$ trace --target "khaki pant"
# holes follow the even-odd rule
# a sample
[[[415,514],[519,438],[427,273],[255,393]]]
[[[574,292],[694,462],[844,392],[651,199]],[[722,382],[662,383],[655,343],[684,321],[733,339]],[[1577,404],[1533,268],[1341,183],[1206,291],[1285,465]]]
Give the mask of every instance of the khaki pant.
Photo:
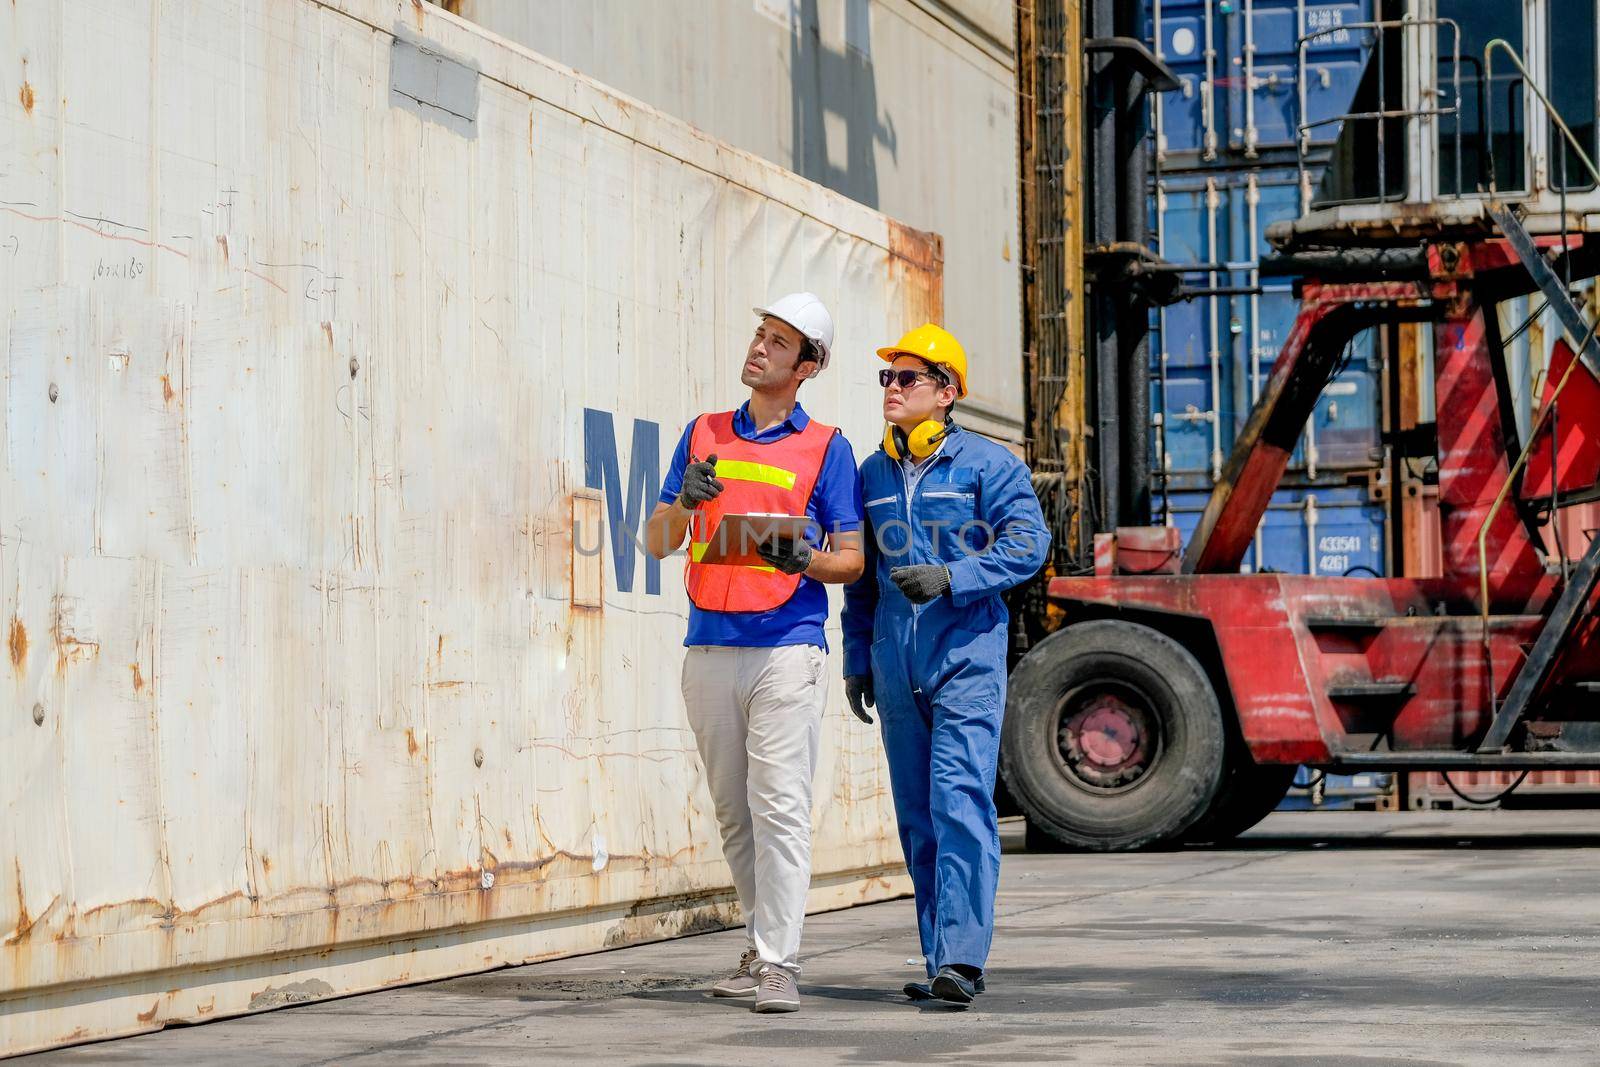
[[[723,847],[747,926],[749,944],[764,963],[782,966],[796,973],[806,897],[810,885],[812,781],[817,760],[821,720],[827,689],[824,652],[814,645],[767,648],[698,646],[687,649],[682,676],[682,688],[721,831]]]

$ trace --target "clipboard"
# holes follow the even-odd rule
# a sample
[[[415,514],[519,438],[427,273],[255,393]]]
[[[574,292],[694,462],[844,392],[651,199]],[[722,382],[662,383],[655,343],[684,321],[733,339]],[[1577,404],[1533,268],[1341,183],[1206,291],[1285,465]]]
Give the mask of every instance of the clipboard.
[[[817,525],[809,516],[797,516],[775,513],[726,514],[707,538],[707,548],[698,561],[704,564],[762,567],[769,566],[756,550],[763,543],[804,540],[808,530],[816,529]]]

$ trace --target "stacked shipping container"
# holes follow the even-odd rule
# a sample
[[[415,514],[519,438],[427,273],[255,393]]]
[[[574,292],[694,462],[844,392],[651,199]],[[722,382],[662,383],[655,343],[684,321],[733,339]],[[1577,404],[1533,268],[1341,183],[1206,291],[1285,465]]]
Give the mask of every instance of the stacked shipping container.
[[[1152,0],[1150,31],[1156,50],[1181,79],[1181,90],[1158,98],[1152,208],[1157,250],[1168,262],[1206,266],[1184,276],[1189,288],[1258,290],[1198,296],[1158,311],[1151,372],[1157,519],[1179,527],[1187,540],[1293,324],[1297,307],[1290,281],[1260,276],[1269,224],[1299,216],[1306,201],[1296,161],[1298,126],[1337,118],[1351,110],[1372,42],[1358,24],[1372,20],[1373,0],[1320,3],[1294,0]],[[1390,570],[1386,505],[1372,490],[1383,470],[1383,350],[1373,333],[1357,338],[1309,422],[1286,479],[1261,525],[1245,569],[1315,574],[1387,574]],[[1377,798],[1393,792],[1392,776],[1367,774],[1357,780],[1334,775],[1326,791],[1295,790],[1285,806],[1318,806],[1326,796]],[[1333,121],[1307,131],[1312,157],[1325,157],[1341,127]],[[1307,43],[1302,64],[1299,38],[1322,29],[1334,31]]]
[[[1364,22],[1371,17],[1371,2],[1312,4],[1299,0],[1159,0],[1152,7],[1152,36],[1161,55],[1180,77],[1184,87],[1157,104],[1158,169],[1153,192],[1154,229],[1159,251],[1168,261],[1208,266],[1185,277],[1191,289],[1258,288],[1259,292],[1201,296],[1159,311],[1152,354],[1152,409],[1158,416],[1154,444],[1161,516],[1187,533],[1192,528],[1292,324],[1297,307],[1289,281],[1259,277],[1268,224],[1300,215],[1303,195],[1293,160],[1301,106],[1310,120],[1336,117],[1350,108],[1368,49],[1361,29],[1335,33],[1308,45],[1303,82],[1296,41],[1306,32]],[[1352,345],[1343,368],[1321,400],[1297,451],[1289,479],[1263,526],[1248,567],[1318,574],[1386,571],[1385,508],[1371,499],[1365,486],[1381,468],[1382,374],[1380,347],[1368,334]],[[1311,130],[1311,141],[1325,151],[1339,131],[1334,123]]]
[[[1152,0],[1151,36],[1160,55],[1182,79],[1182,89],[1157,101],[1157,168],[1151,205],[1159,252],[1171,262],[1207,265],[1185,276],[1188,286],[1201,290],[1225,286],[1259,291],[1197,297],[1159,312],[1151,378],[1159,515],[1188,535],[1294,319],[1295,303],[1289,281],[1259,276],[1268,225],[1301,214],[1322,176],[1319,164],[1341,132],[1338,117],[1352,110],[1372,45],[1372,33],[1358,24],[1378,18],[1376,0],[1321,4],[1303,0]],[[1247,569],[1330,574],[1439,574],[1436,503],[1424,472],[1408,468],[1386,479],[1382,429],[1432,423],[1431,336],[1426,328],[1406,327],[1394,339],[1416,358],[1397,358],[1396,411],[1386,411],[1385,340],[1370,332],[1352,344],[1343,367],[1318,403],[1284,484],[1261,527]],[[1500,334],[1508,336],[1516,416],[1523,432],[1530,426],[1558,330],[1549,312],[1519,330],[1533,305],[1525,298],[1503,308]],[[1600,795],[1600,773],[1527,775],[1517,794]],[[1600,505],[1563,509],[1560,526],[1567,557],[1576,558],[1600,524]],[[1406,792],[1413,807],[1461,803],[1439,774],[1411,775]],[[1472,797],[1491,796],[1506,788],[1516,776],[1452,774],[1455,785]],[[1387,488],[1416,503],[1391,543]],[[1296,146],[1298,126],[1316,123],[1305,133],[1309,170],[1301,183]],[[1361,783],[1347,777],[1326,783],[1328,795],[1360,793]],[[1382,775],[1370,788],[1387,796],[1394,792]],[[1297,41],[1309,34],[1303,57]]]

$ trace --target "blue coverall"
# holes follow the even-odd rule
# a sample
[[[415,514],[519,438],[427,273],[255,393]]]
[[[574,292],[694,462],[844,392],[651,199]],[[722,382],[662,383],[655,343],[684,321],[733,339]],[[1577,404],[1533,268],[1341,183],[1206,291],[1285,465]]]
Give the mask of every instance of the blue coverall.
[[[864,539],[868,566],[862,578],[846,588],[843,621],[845,676],[872,675],[903,849],[914,885],[921,943],[929,977],[952,963],[983,968],[990,948],[1000,855],[994,788],[1006,687],[1008,613],[1000,594],[1035,575],[1047,556],[1050,539],[1027,467],[1003,447],[970,432],[956,430],[923,468],[908,501],[909,476],[881,449],[865,459],[861,471],[867,521]],[[893,567],[929,563],[947,564],[951,591],[923,605],[912,605],[888,576]]]

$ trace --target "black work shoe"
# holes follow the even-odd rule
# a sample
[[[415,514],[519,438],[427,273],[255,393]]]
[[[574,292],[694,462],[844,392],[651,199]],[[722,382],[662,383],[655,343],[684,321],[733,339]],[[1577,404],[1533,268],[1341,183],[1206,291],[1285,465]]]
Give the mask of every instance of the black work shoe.
[[[920,1002],[936,999],[929,982],[915,983],[906,983],[902,991],[911,1001]],[[974,982],[974,992],[980,995],[986,992],[986,984],[984,975],[979,975]]]
[[[970,1004],[977,993],[976,983],[966,978],[950,965],[941,969],[931,982],[930,989],[934,996],[944,1001],[961,1004]]]

